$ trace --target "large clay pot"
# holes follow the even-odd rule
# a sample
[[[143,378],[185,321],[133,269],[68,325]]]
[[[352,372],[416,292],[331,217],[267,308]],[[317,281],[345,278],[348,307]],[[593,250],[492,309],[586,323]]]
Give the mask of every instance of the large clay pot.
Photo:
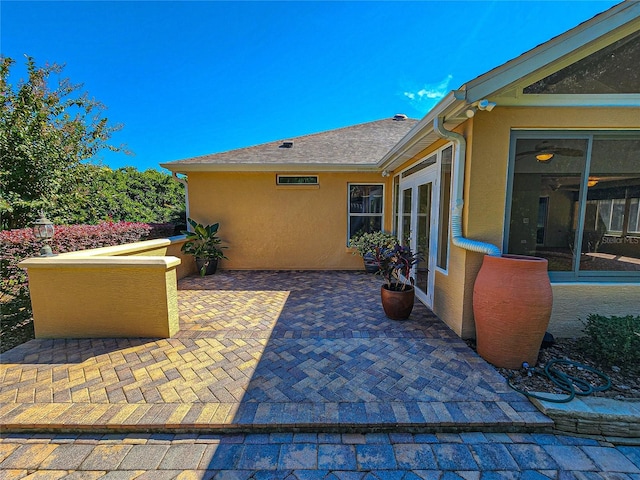
[[[386,284],[381,287],[381,300],[384,311],[387,317],[393,320],[404,320],[408,319],[413,308],[415,293],[413,286],[407,285],[405,290],[389,289]]]
[[[497,367],[513,369],[521,368],[524,361],[532,367],[536,364],[541,343],[550,319],[552,304],[552,291],[547,271],[547,260],[543,258],[505,254],[501,256],[485,256],[474,285],[473,308],[475,318],[477,351],[483,358]]]

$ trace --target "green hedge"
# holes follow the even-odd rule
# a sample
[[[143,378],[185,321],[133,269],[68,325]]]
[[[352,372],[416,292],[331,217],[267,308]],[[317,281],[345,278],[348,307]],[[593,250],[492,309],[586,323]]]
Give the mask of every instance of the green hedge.
[[[587,317],[584,330],[585,336],[580,339],[579,346],[584,352],[589,354],[599,361],[606,365],[640,371],[640,316],[626,316],[622,317],[614,316],[609,317],[592,314]]]

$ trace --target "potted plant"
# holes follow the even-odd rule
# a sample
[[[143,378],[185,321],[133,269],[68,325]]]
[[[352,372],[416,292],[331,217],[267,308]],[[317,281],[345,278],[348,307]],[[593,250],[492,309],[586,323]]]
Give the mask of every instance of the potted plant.
[[[212,225],[204,225],[199,223],[188,217],[188,222],[193,230],[182,232],[186,235],[187,241],[183,245],[181,249],[183,253],[189,254],[194,256],[199,272],[201,276],[213,274],[217,271],[218,260],[222,258],[227,259],[222,250],[227,247],[221,245],[221,240],[217,235],[219,227],[219,222]]]
[[[414,279],[411,274],[413,266],[420,261],[421,255],[408,247],[397,244],[392,248],[382,248],[377,250],[375,255],[379,268],[379,272],[386,280],[381,289],[381,298],[383,308],[387,317],[394,320],[404,320],[408,318],[413,308],[415,295],[414,284]]]
[[[398,245],[398,241],[395,235],[382,231],[376,231],[372,232],[361,232],[354,235],[350,240],[349,246],[355,250],[353,255],[358,254],[363,257],[365,269],[368,273],[377,273],[379,268],[379,263],[376,258],[376,253],[383,249],[391,249]]]

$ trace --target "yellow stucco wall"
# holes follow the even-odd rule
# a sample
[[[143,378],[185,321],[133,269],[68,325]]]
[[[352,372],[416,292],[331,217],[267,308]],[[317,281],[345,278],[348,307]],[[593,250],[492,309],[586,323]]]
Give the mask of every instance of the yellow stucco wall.
[[[19,265],[27,270],[33,311],[36,338],[140,337],[172,337],[179,329],[177,294],[177,279],[196,271],[194,260],[180,251],[185,237],[167,238],[61,254],[56,256],[26,259]]]
[[[467,139],[464,194],[463,231],[466,237],[502,246],[505,216],[507,175],[511,129],[571,129],[576,128],[614,130],[618,128],[639,129],[637,109],[575,108],[513,108],[497,107],[491,112],[478,112],[476,116],[455,130]],[[552,284],[554,295],[554,306],[549,331],[560,336],[579,335],[582,324],[576,320],[579,315],[584,318],[592,312],[607,315],[638,314],[637,298],[640,298],[640,284]],[[448,268],[446,273],[436,269],[433,311],[464,339],[476,336],[473,314],[473,286],[484,255],[457,248],[450,244]],[[402,170],[446,144],[442,139],[396,169]]]
[[[181,248],[186,240],[176,240],[171,242],[171,244],[167,246],[165,251],[159,255],[168,256],[172,256],[180,259],[181,261],[176,270],[176,275],[178,280],[192,274],[196,274],[198,270],[193,256],[182,253]]]
[[[317,172],[320,186],[276,186],[276,172],[241,173],[237,172],[216,172],[211,173],[189,173],[189,184],[190,216],[201,223],[220,223],[219,235],[228,248],[225,252],[229,260],[221,260],[220,267],[224,269],[309,269],[363,269],[362,259],[346,247],[347,233],[348,183],[384,183],[386,196],[385,209],[385,224],[389,229],[391,218],[390,180],[374,173],[335,173]]]
[[[185,254],[181,251],[182,245],[186,242],[186,238],[183,234],[174,237],[150,240],[121,245],[110,246],[86,250],[64,253],[57,256],[59,258],[70,258],[92,256],[172,256],[180,259],[180,263],[177,267],[177,280],[198,272],[193,256]]]
[[[640,127],[637,109],[627,108],[511,108],[497,107],[491,112],[479,112],[473,119],[473,132],[467,136],[468,146],[465,198],[464,232],[467,237],[502,246],[505,216],[506,193],[510,135],[512,129],[612,129],[625,128],[636,129]],[[553,285],[555,307],[552,314],[550,330],[568,334],[569,326],[576,317],[569,305],[582,305],[580,310],[608,315],[612,305],[616,306],[616,311],[637,314],[640,283],[625,287],[598,285],[568,285],[559,283]],[[482,255],[466,253],[466,274],[457,280],[467,283],[463,296],[457,300],[468,307],[472,302],[472,285],[482,262]],[[465,306],[462,318],[454,318],[458,311],[450,310],[435,312],[447,317],[454,330],[462,332],[463,337],[475,335],[472,310]],[[582,326],[575,321],[574,326],[579,330]]]
[[[169,257],[141,257],[137,261],[133,256],[119,260],[113,257],[96,257],[80,258],[58,258],[30,259],[22,262],[28,270],[30,292],[32,303],[36,338],[140,337],[170,337],[178,331],[178,321],[176,268],[180,260]]]
[[[636,284],[571,283],[557,283],[552,285],[554,298],[553,308],[549,331],[556,336],[560,338],[572,337],[580,334],[584,324],[580,320],[585,321],[590,314],[598,314],[606,316],[617,316],[640,315],[640,285]]]

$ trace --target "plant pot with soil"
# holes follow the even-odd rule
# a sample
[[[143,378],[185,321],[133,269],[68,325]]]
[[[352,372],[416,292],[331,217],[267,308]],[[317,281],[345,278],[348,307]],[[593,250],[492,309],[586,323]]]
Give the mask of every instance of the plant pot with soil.
[[[413,266],[419,262],[421,254],[412,252],[410,248],[396,244],[393,248],[377,249],[375,257],[379,266],[379,273],[385,277],[385,283],[381,288],[381,300],[383,308],[387,317],[394,320],[404,320],[408,319],[412,311],[415,299],[414,279],[411,275]]]

